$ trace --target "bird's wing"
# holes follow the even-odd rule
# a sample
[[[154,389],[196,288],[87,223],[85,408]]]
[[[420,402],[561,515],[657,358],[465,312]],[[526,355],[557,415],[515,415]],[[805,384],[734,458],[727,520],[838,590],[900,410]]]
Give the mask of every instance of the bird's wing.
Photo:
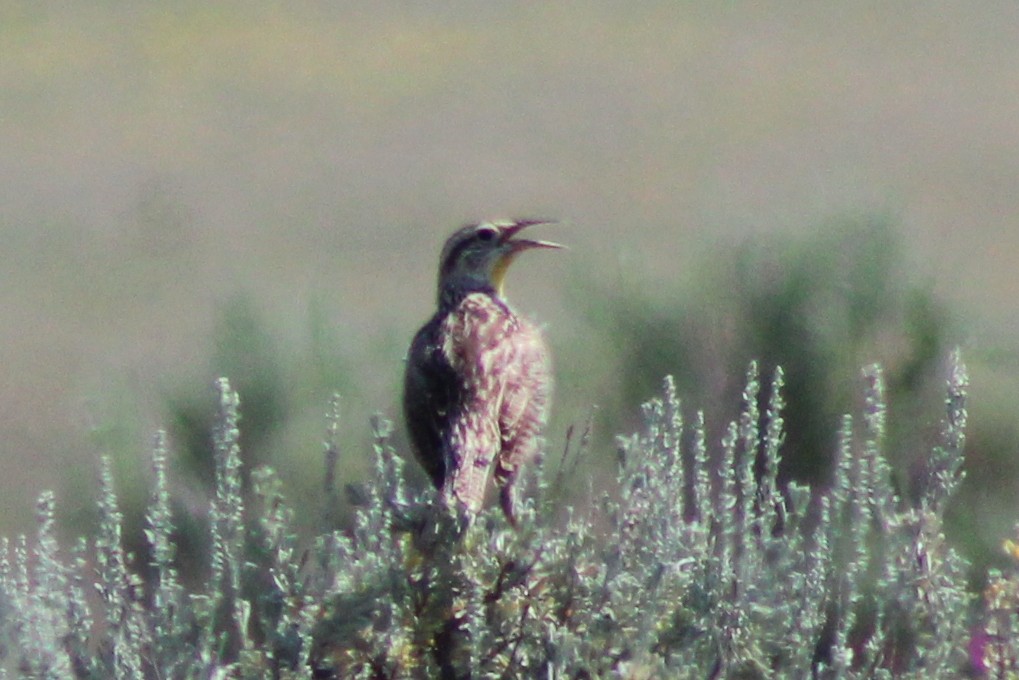
[[[405,370],[403,404],[406,423],[413,444],[414,452],[436,487],[441,487],[445,481],[447,466],[445,432],[451,410],[458,399],[458,383],[455,374],[436,344],[437,323],[434,319],[417,332],[408,354]]]

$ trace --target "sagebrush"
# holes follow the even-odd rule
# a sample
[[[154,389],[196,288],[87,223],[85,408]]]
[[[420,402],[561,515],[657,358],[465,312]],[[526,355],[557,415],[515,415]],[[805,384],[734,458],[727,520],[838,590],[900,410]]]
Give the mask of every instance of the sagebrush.
[[[763,388],[756,364],[749,366],[739,417],[716,448],[706,440],[703,413],[685,419],[671,378],[658,398],[644,405],[642,431],[618,440],[618,483],[607,491],[592,489],[587,508],[562,506],[557,491],[587,447],[586,432],[578,435],[557,468],[533,467],[517,531],[494,509],[466,525],[440,506],[433,491],[409,488],[386,421],[375,419],[375,468],[371,479],[347,488],[357,507],[352,527],[302,542],[274,471],[262,466],[251,474],[251,490],[243,489],[239,451],[239,398],[225,379],[218,382],[220,406],[216,429],[216,493],[209,512],[212,549],[209,581],[189,592],[176,570],[166,437],[158,434],[152,449],[154,485],[145,525],[151,551],[143,564],[122,549],[122,522],[108,460],[101,463],[100,528],[93,538],[62,549],[55,538],[53,495],[41,495],[37,539],[4,540],[0,557],[0,670],[6,678],[890,678],[1015,677],[1019,647],[1014,641],[1019,597],[1015,574],[992,574],[984,606],[965,587],[965,562],[946,540],[941,527],[945,509],[962,477],[967,375],[957,354],[952,359],[940,440],[929,454],[920,501],[910,504],[895,489],[882,447],[886,415],[882,375],[877,366],[865,370],[863,414],[842,419],[832,480],[825,486],[778,485],[777,472],[785,433],[780,369]],[[326,450],[325,506],[335,501],[336,414],[333,407]]]

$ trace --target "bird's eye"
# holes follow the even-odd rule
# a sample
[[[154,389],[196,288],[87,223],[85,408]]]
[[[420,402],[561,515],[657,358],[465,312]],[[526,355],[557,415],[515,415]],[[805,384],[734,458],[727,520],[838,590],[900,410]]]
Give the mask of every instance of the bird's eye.
[[[495,229],[489,228],[483,228],[477,232],[477,237],[479,241],[486,242],[490,242],[496,239],[497,233]]]

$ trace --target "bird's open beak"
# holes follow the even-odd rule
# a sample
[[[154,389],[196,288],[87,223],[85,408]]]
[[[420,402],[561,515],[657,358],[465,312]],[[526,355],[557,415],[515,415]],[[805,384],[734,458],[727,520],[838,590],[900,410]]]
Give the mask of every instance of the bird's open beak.
[[[543,224],[556,224],[557,222],[553,220],[531,219],[527,220],[518,220],[511,223],[501,229],[501,242],[505,245],[509,245],[513,254],[529,249],[540,248],[561,249],[566,247],[564,245],[549,241],[526,239],[512,239],[515,235],[524,229],[531,226]]]
[[[565,247],[555,242],[526,239],[513,239],[513,236],[528,227],[539,224],[552,224],[552,221],[532,219],[533,220],[517,220],[498,223],[493,223],[500,229],[500,253],[491,274],[491,280],[496,290],[501,293],[506,271],[518,254],[526,250],[540,248],[559,249]]]

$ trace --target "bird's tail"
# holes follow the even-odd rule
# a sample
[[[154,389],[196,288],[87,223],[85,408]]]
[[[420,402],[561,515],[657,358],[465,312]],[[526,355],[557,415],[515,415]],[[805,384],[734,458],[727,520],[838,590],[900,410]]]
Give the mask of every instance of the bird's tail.
[[[474,460],[454,470],[450,481],[445,487],[453,497],[446,500],[457,503],[463,507],[471,517],[477,515],[483,507],[488,480],[491,472],[491,460]]]

